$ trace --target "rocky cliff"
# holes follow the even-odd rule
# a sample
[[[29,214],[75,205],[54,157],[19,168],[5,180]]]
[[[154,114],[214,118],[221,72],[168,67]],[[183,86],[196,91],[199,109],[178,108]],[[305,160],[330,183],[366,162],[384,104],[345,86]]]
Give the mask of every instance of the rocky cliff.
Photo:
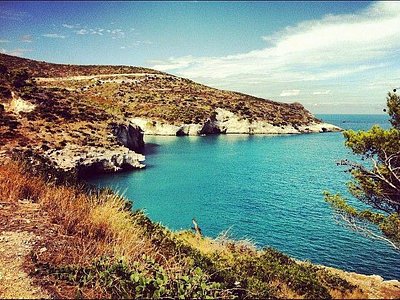
[[[314,121],[307,124],[296,124],[274,125],[267,121],[259,120],[253,120],[246,118],[241,118],[236,114],[221,108],[216,108],[215,113],[203,123],[174,125],[159,121],[154,121],[150,119],[142,118],[132,118],[131,122],[136,124],[142,128],[145,134],[152,135],[174,135],[179,136],[217,134],[288,134],[311,133],[317,133],[337,131],[341,130],[339,127],[326,123]]]
[[[0,149],[1,157],[17,153],[38,159],[41,163],[45,161],[58,170],[65,171],[80,175],[92,172],[113,172],[128,169],[143,168],[144,155],[138,154],[144,148],[143,131],[136,125],[131,123],[123,116],[109,114],[102,109],[91,106],[65,92],[54,89],[50,90],[39,88],[24,72],[9,70],[3,66],[0,70],[3,74],[0,78]]]

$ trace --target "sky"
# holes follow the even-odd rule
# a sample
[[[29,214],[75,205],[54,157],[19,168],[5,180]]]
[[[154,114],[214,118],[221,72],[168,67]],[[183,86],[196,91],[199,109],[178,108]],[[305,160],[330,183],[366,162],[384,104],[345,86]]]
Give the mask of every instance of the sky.
[[[144,66],[187,78],[213,87],[241,92],[281,102],[300,102],[313,113],[383,113],[387,92],[400,86],[400,2],[338,1],[283,2],[273,1],[222,2],[214,1],[139,2],[117,1],[104,2],[18,1],[1,1],[0,6],[0,52],[42,61],[72,64],[103,64]]]

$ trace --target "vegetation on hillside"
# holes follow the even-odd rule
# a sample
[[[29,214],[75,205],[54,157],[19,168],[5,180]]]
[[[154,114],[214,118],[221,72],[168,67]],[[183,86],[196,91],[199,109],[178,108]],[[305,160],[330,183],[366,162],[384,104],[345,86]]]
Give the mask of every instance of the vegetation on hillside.
[[[140,67],[126,66],[110,66],[88,65],[55,64],[48,63],[43,61],[37,61],[9,55],[5,54],[0,54],[0,63],[10,70],[27,70],[30,76],[35,77],[62,77],[82,75],[108,74],[123,73],[145,73],[150,71],[153,73],[161,73],[161,72]]]
[[[82,104],[103,109],[109,114],[120,117],[142,117],[174,124],[203,123],[214,115],[216,108],[223,108],[250,120],[264,120],[278,126],[291,125],[296,126],[319,121],[299,103],[286,104],[259,98],[235,92],[220,90],[202,85],[189,80],[150,69],[124,66],[80,66],[53,64],[41,62],[0,54],[0,63],[11,72],[19,72],[25,70],[30,77],[34,78],[33,82],[43,91],[55,92],[66,98],[72,97],[80,100]]]
[[[130,203],[107,189],[99,191],[86,186],[78,185],[65,181],[62,185],[30,173],[31,166],[20,162],[9,161],[0,165],[0,198],[4,205],[16,205],[21,200],[37,203],[43,215],[43,222],[48,222],[46,229],[52,231],[42,239],[48,251],[42,252],[39,245],[33,250],[27,263],[36,282],[53,295],[57,297],[116,297],[133,298],[137,297],[222,298],[259,298],[282,297],[328,298],[360,295],[361,291],[345,280],[322,268],[309,263],[297,262],[283,254],[272,249],[256,250],[253,246],[243,242],[235,242],[226,238],[214,240],[202,237],[187,231],[175,233],[158,224],[153,223],[140,211],[132,211]],[[41,171],[47,176],[55,170],[47,169]]]
[[[113,124],[124,123],[124,117],[108,113],[102,108],[87,102],[78,95],[60,87],[46,88],[39,86],[31,76],[30,71],[26,69],[10,69],[4,64],[0,64],[0,150],[10,151],[21,150],[38,153],[51,149],[58,150],[62,149],[69,143],[81,146],[93,146],[111,148],[118,144],[111,134]],[[23,101],[35,108],[30,111],[15,111],[13,108],[18,101]]]
[[[342,218],[355,228],[371,236],[384,239],[400,251],[400,97],[393,93],[389,93],[387,99],[388,112],[392,128],[385,130],[376,125],[367,131],[345,131],[346,146],[352,150],[354,154],[360,155],[364,163],[358,163],[345,160],[342,164],[349,166],[353,179],[348,185],[348,189],[354,197],[372,208],[367,210],[360,210],[349,204],[347,200],[337,194],[326,193],[325,198]],[[367,225],[377,226],[382,232],[383,236],[376,235]]]

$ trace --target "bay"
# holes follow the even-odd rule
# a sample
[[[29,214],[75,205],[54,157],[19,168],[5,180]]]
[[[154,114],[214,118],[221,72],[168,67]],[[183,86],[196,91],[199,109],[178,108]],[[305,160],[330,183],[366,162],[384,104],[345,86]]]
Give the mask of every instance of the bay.
[[[109,186],[123,194],[132,201],[134,209],[144,209],[153,221],[159,222],[173,230],[190,229],[193,216],[197,220],[205,235],[215,237],[227,230],[234,239],[249,239],[260,248],[270,246],[296,258],[360,273],[380,275],[386,279],[400,279],[400,254],[383,241],[371,239],[351,230],[336,220],[328,204],[323,199],[322,191],[338,192],[349,197],[345,184],[351,178],[344,168],[335,163],[343,158],[356,159],[344,145],[343,133],[324,133],[320,134],[286,135],[226,135],[199,137],[176,137],[146,136],[146,170],[129,172],[91,178],[89,182],[100,187]],[[389,128],[388,115],[317,115],[323,120],[346,129],[369,129],[374,123]]]

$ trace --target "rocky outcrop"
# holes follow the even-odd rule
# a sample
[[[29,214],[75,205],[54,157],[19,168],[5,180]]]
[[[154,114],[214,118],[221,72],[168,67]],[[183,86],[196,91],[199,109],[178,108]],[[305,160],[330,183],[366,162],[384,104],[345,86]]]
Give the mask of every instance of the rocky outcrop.
[[[160,121],[151,120],[143,118],[133,118],[129,120],[133,123],[137,125],[143,130],[145,134],[154,135],[177,135],[177,132],[183,132],[183,130],[181,130],[182,126],[177,126]]]
[[[201,130],[203,126],[200,124],[184,124],[180,127],[179,127],[177,132],[176,133],[177,136],[189,136],[198,135]]]
[[[24,100],[11,91],[11,100],[7,99],[6,100],[5,102],[1,104],[3,110],[11,112],[15,114],[18,114],[22,112],[29,112],[33,111],[36,107],[37,106],[33,104],[28,101]],[[2,100],[1,98],[0,101]]]
[[[64,149],[58,150],[51,149],[44,152],[44,157],[48,159],[58,168],[67,172],[73,172],[81,175],[85,175],[89,173],[101,173],[114,172],[126,169],[140,169],[145,167],[145,165],[141,163],[145,160],[144,156],[121,146],[116,147],[112,149],[108,149],[101,147],[85,146],[81,146],[73,144],[67,144]]]
[[[175,135],[180,136],[187,135],[220,134],[288,134],[311,133],[316,133],[340,131],[340,128],[331,124],[315,121],[304,124],[298,124],[276,125],[270,123],[266,121],[254,120],[241,117],[227,110],[221,108],[217,108],[212,116],[202,124],[183,124],[179,126],[168,124],[164,122],[140,118],[135,118],[131,119],[132,123],[136,124],[142,128],[145,134],[152,135]]]
[[[140,152],[142,151],[144,147],[143,132],[141,128],[137,125],[135,124],[129,123],[127,124],[118,124],[114,126],[112,131],[116,138],[118,142],[119,142],[123,145],[131,150],[135,151]]]
[[[348,272],[335,268],[318,265],[318,266],[326,269],[351,283],[352,284],[357,286],[363,291],[363,295],[359,295],[358,298],[375,299],[399,299],[400,295],[400,282],[397,280],[384,280],[381,276],[377,275],[368,275],[360,274],[353,272]]]
[[[204,124],[201,129],[199,133],[200,135],[204,134],[208,135],[209,134],[215,134],[226,133],[226,131],[224,127],[221,131],[221,127],[217,118],[218,115],[216,114],[214,115],[212,115]]]

